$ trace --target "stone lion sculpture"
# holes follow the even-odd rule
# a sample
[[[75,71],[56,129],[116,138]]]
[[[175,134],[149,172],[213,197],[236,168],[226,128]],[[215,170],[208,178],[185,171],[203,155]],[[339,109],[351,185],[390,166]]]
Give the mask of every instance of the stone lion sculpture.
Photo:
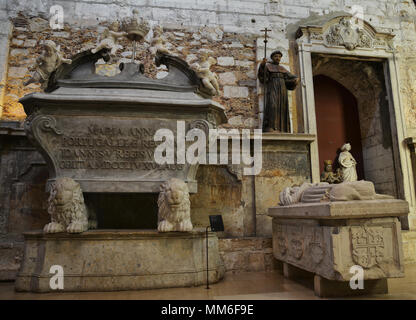
[[[360,180],[362,181],[344,182],[339,184],[317,183],[318,184],[305,183],[298,187],[287,187],[279,194],[280,204],[281,206],[292,205],[298,203],[305,203],[329,201],[341,201],[364,200],[392,199],[394,197],[387,195],[377,194],[373,183],[369,181]]]
[[[161,185],[161,190],[158,199],[158,231],[163,232],[178,231],[185,232],[193,230],[190,214],[190,207],[189,192],[186,182],[176,178],[172,178]]]
[[[77,233],[81,233],[91,228],[96,228],[95,216],[90,222],[88,219],[88,211],[85,205],[81,187],[77,182],[70,178],[64,177],[60,177],[52,184],[48,201],[48,212],[51,217],[51,222],[44,226],[44,233],[56,233],[60,232]]]

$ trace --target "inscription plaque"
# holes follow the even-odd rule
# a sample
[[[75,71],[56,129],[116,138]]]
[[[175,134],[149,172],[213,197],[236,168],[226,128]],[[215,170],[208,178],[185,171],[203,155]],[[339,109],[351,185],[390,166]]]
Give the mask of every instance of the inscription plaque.
[[[170,119],[134,118],[93,116],[89,117],[79,116],[47,115],[35,115],[28,120],[26,125],[37,142],[41,147],[53,168],[52,177],[49,182],[53,181],[54,177],[63,176],[72,178],[79,182],[84,192],[158,192],[161,183],[173,177],[179,178],[187,182],[191,192],[196,192],[196,182],[194,178],[194,166],[179,163],[169,164],[158,164],[154,159],[154,153],[159,141],[154,141],[154,136],[157,130],[162,128],[171,130],[176,138],[177,122]],[[192,121],[186,121],[186,131],[191,127]]]

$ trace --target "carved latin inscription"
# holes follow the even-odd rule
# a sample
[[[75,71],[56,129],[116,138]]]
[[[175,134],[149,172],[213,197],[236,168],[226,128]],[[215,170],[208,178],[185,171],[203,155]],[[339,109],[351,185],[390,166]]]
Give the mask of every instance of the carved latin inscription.
[[[116,169],[123,170],[150,170],[154,169],[163,170],[182,170],[184,166],[180,164],[164,165],[159,165],[154,162],[154,151],[158,143],[153,140],[156,129],[148,127],[125,127],[117,126],[109,127],[90,124],[87,128],[87,134],[63,134],[57,141],[56,149],[58,161],[58,165],[60,169],[89,169],[112,170]]]

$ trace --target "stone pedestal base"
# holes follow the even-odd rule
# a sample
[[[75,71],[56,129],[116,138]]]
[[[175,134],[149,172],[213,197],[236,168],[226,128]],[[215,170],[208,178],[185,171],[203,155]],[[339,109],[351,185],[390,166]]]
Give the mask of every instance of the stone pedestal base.
[[[205,231],[159,233],[153,230],[139,231],[121,230],[96,230],[77,234],[60,233],[56,234],[44,234],[40,231],[25,233],[25,251],[23,261],[15,283],[15,291],[49,292],[64,291],[112,291],[196,286],[206,284],[206,252]],[[209,283],[214,283],[223,278],[225,269],[218,252],[218,240],[215,233],[209,233]],[[53,265],[63,266],[64,289],[52,290],[50,286],[50,282],[55,273],[49,273]]]

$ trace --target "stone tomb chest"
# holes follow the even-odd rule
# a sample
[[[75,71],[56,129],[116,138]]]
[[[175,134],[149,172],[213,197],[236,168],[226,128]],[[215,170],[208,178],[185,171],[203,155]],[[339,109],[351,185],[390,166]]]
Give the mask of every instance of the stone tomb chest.
[[[398,217],[408,214],[409,208],[406,201],[375,194],[360,197],[355,190],[374,189],[373,183],[367,181],[345,182],[337,185],[325,184],[309,187],[306,183],[300,187],[289,188],[281,193],[281,206],[269,208],[269,214],[273,219],[273,256],[284,263],[284,273],[286,277],[296,279],[303,277],[314,276],[315,295],[325,297],[377,293],[388,293],[387,278],[404,277],[404,269],[400,222]],[[362,272],[363,287],[354,289],[350,287],[350,280],[357,284],[358,272]],[[347,195],[337,199],[332,197],[334,191],[343,189]],[[284,196],[285,192],[292,197],[293,201]],[[324,199],[329,194],[330,201]]]
[[[74,57],[70,65],[63,65],[52,74],[45,92],[29,94],[21,99],[26,113],[25,129],[28,136],[45,158],[49,171],[48,190],[59,177],[68,177],[79,183],[89,211],[97,211],[93,201],[88,203],[88,195],[112,196],[115,200],[124,194],[130,194],[134,197],[147,194],[157,198],[161,184],[172,178],[183,180],[187,184],[190,194],[198,191],[195,176],[198,165],[190,165],[176,158],[176,151],[179,144],[190,144],[184,140],[186,132],[193,128],[200,128],[208,135],[208,130],[226,121],[224,108],[205,95],[198,94],[202,82],[184,60],[165,54],[156,54],[156,65],[165,64],[170,71],[165,79],[157,80],[144,77],[143,66],[135,63],[120,64],[121,73],[110,77],[95,74],[95,62],[107,52],[103,50],[94,54],[89,51],[83,52]],[[25,234],[26,243],[24,260],[16,281],[16,289],[26,291],[51,291],[49,284],[51,265],[62,265],[64,272],[71,273],[65,280],[64,291],[103,291],[197,285],[204,283],[206,271],[205,262],[205,240],[203,231],[158,233],[154,230],[98,230],[76,234],[62,233],[46,234],[36,231]],[[158,164],[153,156],[157,145],[166,141],[155,141],[154,137],[158,129],[167,129],[172,132],[175,140],[171,142],[175,151],[175,162],[171,164]],[[212,282],[222,279],[224,268],[218,254],[217,239],[213,233],[209,237],[210,256],[209,277]],[[111,213],[116,219],[123,212],[123,201],[119,201],[120,205],[116,212]],[[145,209],[145,204],[139,201],[135,209],[140,216]],[[153,201],[156,208],[152,208],[157,220],[157,203]]]

